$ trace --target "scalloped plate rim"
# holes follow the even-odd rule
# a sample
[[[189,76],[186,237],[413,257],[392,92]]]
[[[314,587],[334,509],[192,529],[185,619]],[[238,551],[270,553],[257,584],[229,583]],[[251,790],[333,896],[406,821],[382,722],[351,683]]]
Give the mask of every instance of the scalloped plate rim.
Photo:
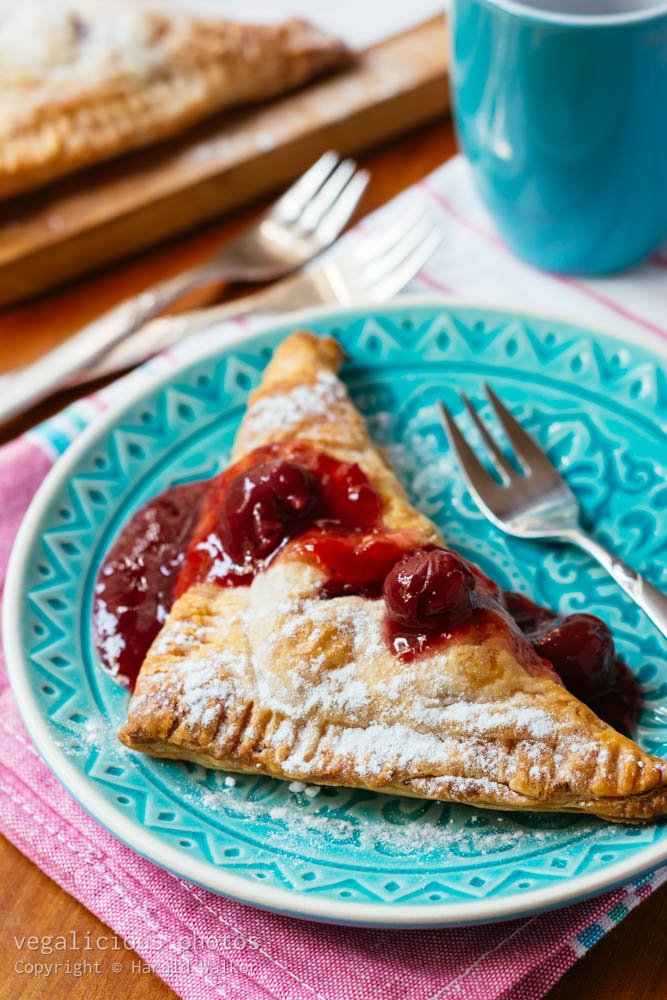
[[[44,762],[81,806],[119,840],[161,867],[200,886],[243,902],[294,917],[359,926],[394,927],[435,927],[476,924],[529,916],[599,895],[651,871],[667,861],[667,842],[650,845],[634,852],[630,857],[591,874],[573,877],[556,885],[498,899],[424,905],[349,902],[304,895],[288,889],[262,886],[177,851],[111,805],[74,766],[54,739],[28,684],[27,661],[16,624],[21,606],[22,586],[28,552],[52,494],[61,486],[89,446],[144,396],[173,381],[183,371],[210,357],[217,357],[274,329],[297,328],[317,320],[374,311],[393,312],[409,307],[473,308],[490,313],[503,313],[510,319],[542,319],[571,324],[582,330],[634,344],[654,355],[667,355],[667,345],[643,343],[643,339],[550,313],[438,295],[400,296],[388,303],[317,307],[271,318],[257,326],[250,336],[242,330],[217,345],[204,345],[172,368],[129,391],[127,396],[104,412],[79,434],[51,469],[37,491],[19,527],[8,565],[3,602],[2,633],[8,676],[23,721]]]

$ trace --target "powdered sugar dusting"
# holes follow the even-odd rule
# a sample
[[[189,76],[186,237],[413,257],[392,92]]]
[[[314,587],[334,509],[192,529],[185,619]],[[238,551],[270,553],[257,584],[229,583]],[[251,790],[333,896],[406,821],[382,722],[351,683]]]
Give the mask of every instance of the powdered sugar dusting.
[[[169,655],[186,648],[196,648],[210,641],[217,631],[213,625],[199,625],[195,627],[186,622],[178,622],[170,623],[170,628],[162,630],[155,641],[153,652],[159,656]]]
[[[216,746],[223,747],[227,730],[225,719],[251,698],[259,713],[250,721],[256,750],[252,763],[260,769],[281,760],[283,773],[319,784],[345,773],[347,780],[377,787],[406,784],[419,794],[521,805],[525,775],[539,787],[567,782],[574,788],[592,759],[604,766],[604,753],[594,737],[583,741],[553,720],[545,702],[518,691],[498,702],[461,695],[470,691],[465,664],[455,646],[436,650],[424,661],[402,662],[392,655],[383,637],[384,602],[349,596],[323,601],[319,596],[322,572],[292,559],[277,560],[246,589],[240,606],[231,592],[221,592],[213,614],[203,615],[199,627],[182,620],[167,624],[154,649],[172,660],[163,681],[134,699],[135,709],[148,710],[141,698],[174,700],[179,707],[179,723],[196,734],[205,729]]]
[[[347,392],[338,378],[330,372],[320,372],[315,382],[296,386],[287,393],[280,393],[262,397],[249,407],[242,426],[246,441],[252,448],[254,440],[263,443],[277,430],[282,433],[292,431],[301,424],[315,417],[325,419],[330,418],[334,407],[348,401]]]
[[[268,794],[257,801],[253,793],[254,778],[240,775],[231,797],[222,775],[216,775],[212,788],[208,779],[206,788],[192,787],[190,796],[211,811],[224,815],[229,811],[236,822],[246,823],[256,835],[259,831],[268,846],[303,847],[305,841],[310,851],[344,849],[348,857],[358,852],[376,852],[381,856],[410,858],[412,863],[449,854],[460,860],[477,856],[506,855],[513,850],[548,850],[559,843],[560,832],[527,825],[512,813],[475,814],[462,807],[433,802],[429,803],[383,796],[374,802],[359,805],[354,791],[346,788],[321,788],[316,796],[306,795],[306,790],[317,787],[294,781],[288,786],[278,781]],[[577,825],[580,833],[594,828],[582,818]],[[460,779],[462,789],[466,780]]]
[[[97,0],[62,0],[45,3],[41,0],[22,0],[21,4],[6,4],[0,11],[0,49],[3,57],[0,63],[0,79],[4,90],[3,97],[16,91],[15,102],[19,111],[19,99],[35,91],[52,91],[54,87],[68,88],[98,86],[101,79],[121,79],[125,77],[151,79],[163,64],[168,53],[169,38],[164,46],[156,36],[151,20],[133,4],[125,4],[119,13],[116,4]]]
[[[163,681],[147,693],[154,701],[169,696],[183,725],[194,733],[193,750],[201,749],[200,730],[206,730],[206,746],[221,760],[229,759],[226,717],[243,718],[252,752],[238,759],[245,765],[281,773],[322,785],[337,780],[379,788],[399,787],[421,795],[496,803],[522,808],[543,788],[590,789],[592,769],[605,767],[604,750],[594,732],[589,740],[578,741],[579,723],[558,702],[558,720],[551,715],[550,701],[520,669],[500,625],[481,646],[465,632],[407,664],[394,655],[384,637],[384,602],[350,595],[322,601],[323,571],[285,552],[254,578],[240,603],[235,591],[221,591],[212,608],[203,600],[200,625],[194,628],[190,620],[168,622],[154,648],[154,654],[171,659]],[[248,409],[243,427],[244,445],[252,447],[254,435],[264,443],[273,435],[330,419],[337,404],[349,404],[345,389],[333,374],[324,372],[312,383],[261,398]],[[508,684],[499,683],[500,672],[508,670]]]
[[[555,731],[553,721],[545,711],[531,707],[521,707],[500,710],[492,703],[477,703],[457,702],[442,708],[423,708],[419,711],[413,710],[413,716],[416,720],[426,724],[456,723],[466,727],[468,731],[478,733],[499,733],[504,730],[510,730],[514,736],[527,736],[534,739],[545,739],[553,736]]]
[[[125,641],[118,629],[118,620],[115,614],[109,611],[105,602],[100,599],[96,603],[94,614],[94,623],[100,648],[103,652],[106,663],[111,674],[122,684],[128,683],[126,679],[119,671],[119,658],[125,646]]]

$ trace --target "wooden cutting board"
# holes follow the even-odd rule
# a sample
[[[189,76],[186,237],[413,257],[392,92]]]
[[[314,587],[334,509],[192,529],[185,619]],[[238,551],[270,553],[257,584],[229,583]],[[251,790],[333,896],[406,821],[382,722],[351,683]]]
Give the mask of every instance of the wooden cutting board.
[[[271,103],[214,119],[172,142],[89,169],[45,190],[0,203],[0,306],[21,300],[168,238],[285,186],[329,147],[345,154],[358,152],[444,114],[449,109],[446,30],[443,16],[363,51],[354,66]]]

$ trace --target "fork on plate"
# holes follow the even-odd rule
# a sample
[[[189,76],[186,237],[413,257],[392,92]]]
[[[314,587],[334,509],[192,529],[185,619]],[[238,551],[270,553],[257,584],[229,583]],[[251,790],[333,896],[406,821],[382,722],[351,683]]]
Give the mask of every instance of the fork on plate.
[[[171,346],[193,333],[248,314],[281,313],[320,304],[342,304],[384,302],[398,294],[426,263],[443,239],[425,214],[409,214],[390,226],[361,240],[350,251],[332,250],[330,256],[310,269],[261,291],[227,303],[174,316],[157,317],[103,357],[97,365],[81,371],[69,384],[82,384],[137,365],[154,354]]]
[[[440,400],[439,407],[451,450],[456,457],[471,494],[484,514],[495,524],[508,533],[522,538],[574,544],[593,556],[654,623],[663,634],[667,636],[667,596],[593,538],[581,528],[579,503],[571,489],[544,453],[513,416],[490,387],[484,387],[491,406],[513,450],[513,464],[509,461],[479,416],[466,395],[462,394],[463,401],[486,449],[488,458],[496,473],[495,479],[472,450],[445,404]]]
[[[112,308],[36,361],[3,377],[0,395],[0,424],[74,381],[77,373],[96,364],[109,350],[190,291],[210,287],[216,288],[226,282],[261,282],[275,280],[298,269],[330,245],[342,231],[352,215],[369,181],[369,174],[350,159],[341,160],[336,152],[327,152],[255,221],[252,226],[203,264],[161,282]]]

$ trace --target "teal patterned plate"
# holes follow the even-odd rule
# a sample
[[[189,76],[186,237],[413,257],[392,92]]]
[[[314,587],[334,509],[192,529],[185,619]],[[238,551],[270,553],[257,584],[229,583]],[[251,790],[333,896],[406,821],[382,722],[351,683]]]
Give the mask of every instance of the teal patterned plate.
[[[298,324],[339,338],[351,357],[342,374],[377,442],[387,450],[418,506],[437,522],[447,540],[495,577],[502,586],[518,589],[564,612],[584,609],[602,616],[612,627],[619,649],[643,685],[645,704],[637,739],[648,752],[667,755],[667,642],[602,570],[573,548],[549,547],[504,536],[482,517],[461,482],[436,414],[434,403],[440,396],[470,431],[456,390],[465,389],[485,416],[489,411],[479,384],[488,378],[565,474],[599,538],[667,589],[667,378],[662,360],[647,349],[559,321],[431,299],[404,299],[380,309],[317,310],[237,343],[208,351],[156,380],[92,426],[70,447],[43,484],[24,520],[12,557],[5,595],[5,645],[13,688],[31,736],[55,774],[95,818],[133,848],[184,878],[247,902],[299,916],[358,924],[424,926],[518,917],[596,894],[667,860],[667,823],[623,827],[579,816],[497,812],[325,787],[313,798],[262,776],[237,776],[234,786],[220,773],[189,764],[154,760],[125,750],[114,737],[126,714],[128,695],[102,672],[90,637],[91,598],[98,566],[124,521],[150,496],[172,484],[210,475],[225,464],[250,389],[256,385],[273,347]]]

